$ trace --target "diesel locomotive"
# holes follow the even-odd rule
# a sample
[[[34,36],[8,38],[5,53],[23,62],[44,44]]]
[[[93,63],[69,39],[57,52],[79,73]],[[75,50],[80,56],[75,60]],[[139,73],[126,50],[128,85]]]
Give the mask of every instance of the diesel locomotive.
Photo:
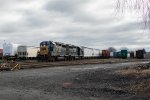
[[[55,61],[59,59],[69,60],[78,59],[76,58],[81,59],[83,58],[83,51],[81,47],[68,44],[61,43],[59,42],[48,41],[44,41],[40,43],[40,51],[38,53],[38,60],[41,61]]]

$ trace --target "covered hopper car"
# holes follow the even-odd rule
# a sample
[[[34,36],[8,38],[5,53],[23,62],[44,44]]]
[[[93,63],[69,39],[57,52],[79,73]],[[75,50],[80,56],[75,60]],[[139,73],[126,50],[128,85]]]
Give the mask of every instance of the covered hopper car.
[[[3,58],[9,60],[15,60],[17,57],[17,48],[19,45],[20,44],[15,44],[11,43],[7,42],[9,43],[6,42],[4,43],[3,44]]]

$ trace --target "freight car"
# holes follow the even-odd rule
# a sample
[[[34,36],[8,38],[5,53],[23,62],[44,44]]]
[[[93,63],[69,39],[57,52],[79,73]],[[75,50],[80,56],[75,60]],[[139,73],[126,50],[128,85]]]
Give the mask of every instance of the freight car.
[[[128,56],[128,51],[126,50],[121,50],[121,58],[126,59]]]
[[[130,52],[130,58],[135,58],[134,53],[135,52]]]
[[[83,51],[80,47],[68,44],[61,43],[59,42],[48,41],[44,41],[40,43],[40,52],[38,54],[38,60],[41,61],[41,60],[44,61],[54,61],[60,59],[68,60],[72,60],[78,58],[83,58]]]
[[[102,58],[110,58],[110,52],[107,50],[102,50]]]
[[[6,43],[3,43],[3,58],[9,60],[13,60],[11,59],[15,60],[17,57],[17,48],[19,45],[20,44],[15,44],[11,43],[7,42],[9,43],[4,42]]]
[[[85,47],[81,47],[81,48],[83,52],[83,58],[99,58],[100,56],[100,50],[98,49],[91,48]]]
[[[127,50],[120,50],[122,51],[114,52],[113,53],[113,57],[115,58],[119,58],[126,59],[128,57],[128,53]]]
[[[144,59],[145,50],[144,49],[142,50],[137,50],[136,53],[136,58],[140,59]]]
[[[2,59],[3,55],[3,49],[0,49],[0,59]]]
[[[37,57],[37,55],[40,49],[39,47],[28,46],[24,46],[22,45],[17,48],[17,53],[18,59],[24,60],[27,59],[31,59],[29,60],[33,59],[36,59]]]
[[[40,43],[40,50],[38,54],[38,60],[41,61],[55,61],[60,59],[67,60],[81,59],[84,58],[96,58],[101,56],[99,56],[100,54],[100,50],[98,49],[89,48],[85,47],[81,47],[68,44],[61,43],[59,42],[48,41],[44,41]]]

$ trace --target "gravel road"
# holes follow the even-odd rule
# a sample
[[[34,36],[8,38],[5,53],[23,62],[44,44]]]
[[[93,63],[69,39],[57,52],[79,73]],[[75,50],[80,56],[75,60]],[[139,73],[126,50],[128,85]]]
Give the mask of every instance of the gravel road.
[[[133,98],[136,100],[141,100],[140,98],[144,99],[148,99],[145,97],[139,96],[121,91],[110,86],[111,82],[112,81],[108,81],[109,83],[99,80],[95,79],[97,75],[105,80],[112,76],[111,73],[115,69],[121,68],[132,65],[136,64],[138,63],[131,62],[133,63],[112,64],[106,64],[88,65],[84,65],[61,67],[46,68],[32,69],[28,69],[16,71],[6,71],[0,72],[0,100],[121,100],[119,99],[124,100]],[[98,71],[99,72],[95,77],[93,73]],[[90,77],[92,79],[89,79],[89,75]]]

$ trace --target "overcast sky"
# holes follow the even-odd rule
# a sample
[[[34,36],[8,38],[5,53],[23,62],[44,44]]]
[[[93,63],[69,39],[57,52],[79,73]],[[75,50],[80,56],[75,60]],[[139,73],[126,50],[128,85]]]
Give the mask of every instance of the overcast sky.
[[[127,47],[131,48],[138,47],[148,47],[150,43],[150,35],[148,31],[143,29],[143,24],[134,12],[130,13],[123,14],[117,14],[114,10],[115,0],[109,0],[111,1],[105,0],[0,0],[0,43],[2,44],[4,40],[16,43],[21,44],[33,45],[38,46],[40,42],[46,40],[50,40],[73,44],[77,45],[97,48],[101,49],[102,48],[106,48],[110,46],[119,47]]]

